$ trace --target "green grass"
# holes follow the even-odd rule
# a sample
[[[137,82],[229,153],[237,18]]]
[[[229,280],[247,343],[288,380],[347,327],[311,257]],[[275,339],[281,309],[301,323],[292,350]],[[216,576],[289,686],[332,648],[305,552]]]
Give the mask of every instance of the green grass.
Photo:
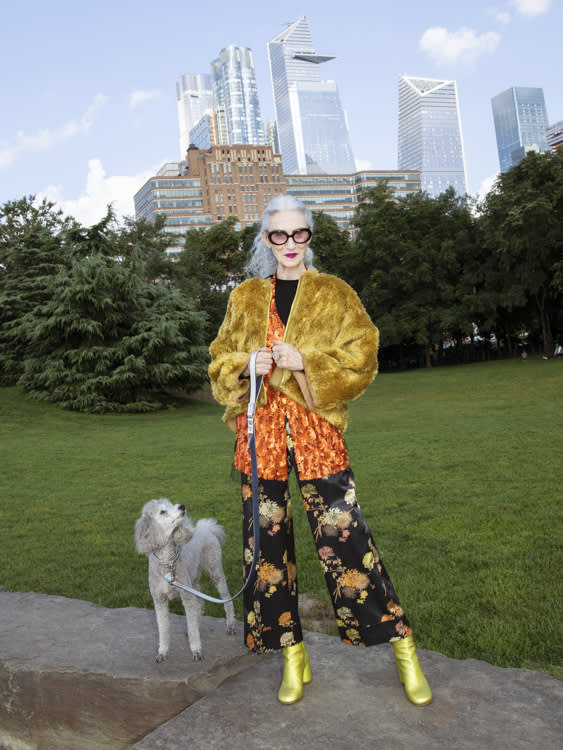
[[[562,532],[563,362],[530,359],[380,375],[362,398],[353,404],[347,438],[362,508],[414,629],[418,645],[458,658],[479,658],[498,665],[533,668],[563,678],[561,625],[563,565],[561,551]],[[223,563],[233,594],[241,584],[238,484],[230,472],[234,437],[220,421],[220,406],[190,399],[184,407],[147,415],[95,416],[66,412],[51,405],[28,400],[17,388],[0,389],[0,585],[11,591],[35,591],[89,600],[109,607],[152,606],[146,578],[147,560],[134,551],[133,526],[145,501],[162,496],[185,503],[192,518],[215,516],[228,532]],[[294,495],[300,591],[326,608],[328,601],[306,518],[295,489]],[[207,613],[221,616],[221,607],[207,605]]]

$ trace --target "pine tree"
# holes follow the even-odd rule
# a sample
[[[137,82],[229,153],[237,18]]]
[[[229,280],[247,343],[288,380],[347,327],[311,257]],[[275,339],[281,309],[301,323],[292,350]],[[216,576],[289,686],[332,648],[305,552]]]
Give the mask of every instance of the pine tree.
[[[131,237],[131,227],[116,228],[113,213],[109,209],[107,215],[91,228],[74,226],[65,235],[67,253],[73,260],[49,280],[47,301],[36,308],[28,332],[30,348],[19,383],[31,396],[54,402],[65,408],[88,412],[139,412],[161,408],[156,391],[173,388],[189,393],[201,387],[206,379],[205,315],[196,310],[189,297],[161,282],[147,279],[147,267],[136,248],[123,238]],[[129,248],[127,257],[122,256],[124,244]]]
[[[23,371],[23,364],[30,351],[30,332],[33,328],[35,309],[49,299],[49,281],[67,262],[63,240],[64,230],[73,225],[71,220],[63,219],[62,212],[56,209],[54,204],[44,199],[39,205],[31,195],[17,201],[10,201],[0,207],[0,385],[11,385],[15,383]]]

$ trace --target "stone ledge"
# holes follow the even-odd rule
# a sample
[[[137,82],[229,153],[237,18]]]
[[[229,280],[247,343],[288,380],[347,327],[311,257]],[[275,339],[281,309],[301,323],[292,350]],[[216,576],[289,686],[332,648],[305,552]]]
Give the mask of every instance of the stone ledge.
[[[238,632],[233,637],[225,634],[225,621],[219,618],[203,617],[201,628],[204,658],[201,662],[192,661],[185,634],[185,617],[171,614],[171,649],[168,661],[156,665],[157,633],[154,611],[135,608],[107,609],[88,602],[33,593],[0,593],[0,747],[21,750],[44,748],[94,750],[128,748],[136,741],[215,689],[226,679],[245,670],[255,661],[242,644],[242,625],[237,622]]]
[[[218,750],[242,748],[246,750],[291,750],[295,748],[343,750],[379,746],[394,750],[527,750],[531,747],[560,750],[562,733],[563,683],[543,673],[520,669],[504,669],[476,660],[454,660],[436,652],[420,650],[420,659],[434,692],[434,703],[420,709],[408,703],[399,682],[390,645],[367,649],[343,646],[337,637],[307,632],[305,638],[313,669],[313,683],[306,687],[303,700],[293,706],[282,706],[275,700],[283,666],[280,654],[257,658],[242,646],[242,623],[238,623],[235,637],[225,636],[223,618],[202,618],[203,662],[193,662],[187,645],[184,617],[171,614],[171,650],[168,662],[155,664],[157,637],[154,611],[134,608],[110,610],[87,602],[32,593],[0,593],[0,750],[178,750]]]

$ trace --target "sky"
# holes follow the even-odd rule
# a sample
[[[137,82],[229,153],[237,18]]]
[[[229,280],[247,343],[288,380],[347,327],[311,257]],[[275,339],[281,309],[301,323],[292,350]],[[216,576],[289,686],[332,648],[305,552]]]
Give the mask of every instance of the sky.
[[[176,91],[176,78],[185,73],[209,73],[211,61],[229,44],[252,48],[263,119],[274,120],[267,42],[302,15],[308,19],[317,53],[336,56],[322,66],[322,79],[336,81],[347,119],[358,169],[397,169],[397,93],[400,74],[457,81],[469,193],[483,198],[498,174],[498,158],[490,98],[512,86],[543,87],[550,125],[563,119],[563,87],[559,54],[563,24],[563,0],[426,0],[357,0],[349,4],[312,0],[278,3],[213,0],[209,2],[102,0],[86,3],[75,0],[30,1],[4,4],[0,29],[0,68],[3,78],[0,125],[0,204],[30,195],[49,198],[87,227],[100,220],[111,202],[118,216],[134,216],[133,194],[166,162],[180,160]]]

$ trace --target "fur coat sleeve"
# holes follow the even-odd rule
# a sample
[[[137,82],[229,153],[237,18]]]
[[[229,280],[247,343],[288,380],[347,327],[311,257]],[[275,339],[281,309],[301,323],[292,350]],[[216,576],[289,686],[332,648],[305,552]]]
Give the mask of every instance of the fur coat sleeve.
[[[320,414],[341,429],[347,428],[348,401],[359,397],[377,373],[378,332],[355,292],[344,282],[336,277],[310,269],[301,278],[286,329],[285,339],[303,355],[306,385],[289,370],[276,370],[270,379],[270,383],[298,402]],[[234,416],[246,410],[248,383],[238,378],[253,350],[265,345],[272,285],[270,280],[252,279],[238,286],[231,294],[226,315],[217,337],[210,347],[212,361],[209,370],[213,393],[217,401],[226,406],[225,420],[234,429]]]

